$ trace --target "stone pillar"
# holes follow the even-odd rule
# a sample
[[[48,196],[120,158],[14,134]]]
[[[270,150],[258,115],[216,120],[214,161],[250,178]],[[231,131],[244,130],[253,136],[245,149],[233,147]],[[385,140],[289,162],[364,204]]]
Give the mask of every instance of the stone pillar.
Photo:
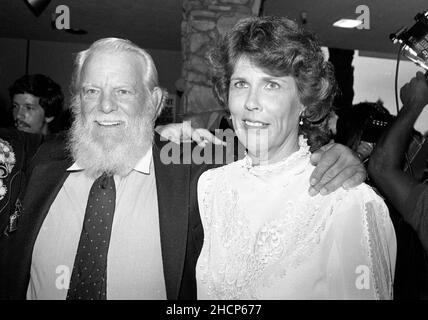
[[[251,16],[258,16],[262,0],[183,0],[183,19],[181,27],[182,39],[182,52],[183,62],[181,83],[184,83],[184,92],[179,113],[184,114],[189,114],[200,115],[199,119],[206,119],[211,113],[222,109],[213,95],[210,76],[210,68],[207,56],[208,51],[216,42],[219,36],[224,34],[228,30],[241,18]],[[208,123],[199,123],[206,127]]]

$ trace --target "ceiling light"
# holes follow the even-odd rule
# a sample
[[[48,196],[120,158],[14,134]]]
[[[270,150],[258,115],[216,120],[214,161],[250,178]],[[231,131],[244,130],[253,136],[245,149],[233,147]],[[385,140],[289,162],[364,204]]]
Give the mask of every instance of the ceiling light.
[[[362,21],[357,19],[341,19],[333,23],[333,26],[343,28],[354,28],[362,24]]]

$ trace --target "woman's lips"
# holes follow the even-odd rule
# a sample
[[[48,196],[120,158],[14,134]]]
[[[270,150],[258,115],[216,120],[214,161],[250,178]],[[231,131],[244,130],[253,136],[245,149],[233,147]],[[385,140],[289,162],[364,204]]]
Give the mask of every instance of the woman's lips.
[[[244,127],[248,128],[252,128],[261,129],[265,128],[270,124],[263,122],[254,120],[250,120],[244,119],[243,121]]]

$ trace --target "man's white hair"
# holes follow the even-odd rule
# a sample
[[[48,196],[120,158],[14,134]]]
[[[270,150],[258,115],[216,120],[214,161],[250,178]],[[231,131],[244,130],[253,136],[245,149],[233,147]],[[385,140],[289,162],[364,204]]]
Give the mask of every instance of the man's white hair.
[[[104,38],[95,42],[86,50],[79,52],[75,58],[73,75],[72,77],[71,88],[72,94],[78,93],[80,89],[80,79],[83,66],[86,60],[95,52],[107,52],[111,51],[115,52],[128,52],[135,53],[144,63],[145,71],[142,76],[143,78],[143,82],[148,88],[151,91],[158,86],[158,73],[152,58],[149,53],[129,40],[117,38]]]
[[[127,39],[113,38],[103,38],[92,43],[90,47],[86,50],[79,52],[76,57],[74,63],[74,68],[70,87],[71,95],[71,100],[70,105],[74,113],[78,113],[81,111],[76,109],[77,106],[80,110],[80,99],[79,94],[81,87],[81,74],[83,66],[88,58],[93,54],[98,52],[129,52],[135,54],[142,60],[145,72],[142,73],[143,83],[150,92],[156,87],[158,87],[163,91],[162,100],[156,114],[156,118],[159,115],[163,108],[168,95],[167,91],[159,87],[157,70],[151,55],[146,51]]]

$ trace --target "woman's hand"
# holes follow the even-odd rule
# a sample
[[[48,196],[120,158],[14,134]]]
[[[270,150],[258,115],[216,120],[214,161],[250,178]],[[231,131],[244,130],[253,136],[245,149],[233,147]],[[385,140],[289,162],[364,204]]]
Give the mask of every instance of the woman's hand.
[[[311,163],[316,166],[310,178],[310,182],[311,186],[308,193],[313,196],[319,193],[322,195],[326,195],[334,191],[340,187],[347,189],[354,187],[364,182],[367,176],[366,171],[360,160],[358,158],[349,148],[343,145],[335,143],[331,143],[322,147],[311,155]]]

